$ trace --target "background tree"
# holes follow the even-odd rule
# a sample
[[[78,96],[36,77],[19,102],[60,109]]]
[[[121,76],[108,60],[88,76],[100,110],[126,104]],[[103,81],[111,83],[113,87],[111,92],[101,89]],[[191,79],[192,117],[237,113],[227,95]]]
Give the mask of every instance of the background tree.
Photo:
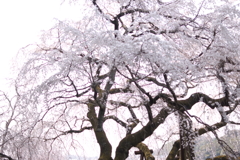
[[[171,139],[175,133],[180,134],[181,140],[174,143],[171,151],[166,158],[170,160],[175,158],[181,147],[181,157],[186,156],[194,158],[194,144],[195,138],[211,131],[227,155],[234,158],[237,154],[225,141],[221,140],[216,130],[229,124],[238,125],[239,99],[239,19],[240,13],[237,6],[225,1],[203,1],[199,3],[188,1],[166,1],[152,0],[146,1],[138,0],[111,0],[105,1],[93,0],[86,2],[86,9],[83,18],[78,22],[59,22],[50,30],[44,34],[42,43],[37,45],[34,50],[24,50],[25,55],[30,52],[30,57],[23,66],[16,80],[16,84],[19,98],[18,105],[29,110],[28,114],[23,114],[31,121],[37,122],[31,128],[37,135],[37,140],[44,140],[46,144],[63,145],[66,149],[77,148],[77,143],[81,143],[78,134],[93,132],[99,148],[99,160],[122,160],[127,158],[132,147],[137,147],[144,152],[147,159],[154,159],[149,150],[142,142],[155,134],[168,133],[167,140]],[[214,113],[208,121],[198,114],[191,114],[191,112],[200,101],[202,113],[210,109]],[[118,131],[118,146],[110,142],[111,130],[115,126]],[[168,131],[155,131],[168,123]],[[34,153],[35,156],[42,153]]]
[[[11,98],[12,97],[1,90],[1,119],[0,124],[1,122],[1,128],[0,132],[1,144],[0,159],[6,160],[6,159],[10,160],[37,159],[53,159],[57,160],[66,159],[66,155],[60,153],[59,147],[55,146],[52,144],[45,143],[41,137],[41,135],[43,128],[39,127],[38,122],[38,117],[39,117],[38,113],[34,113],[32,109],[26,108],[20,105],[19,100],[20,102],[20,96],[17,94]],[[51,148],[54,146],[53,150]]]

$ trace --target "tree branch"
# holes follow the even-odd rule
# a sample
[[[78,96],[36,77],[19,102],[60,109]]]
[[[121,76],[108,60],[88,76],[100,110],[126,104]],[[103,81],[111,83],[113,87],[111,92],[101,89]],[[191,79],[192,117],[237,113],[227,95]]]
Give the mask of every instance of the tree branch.
[[[103,160],[107,159],[108,160],[112,160],[111,155],[112,151],[112,147],[108,139],[104,130],[103,129],[99,130],[98,127],[98,119],[95,110],[95,104],[94,104],[89,101],[88,106],[88,111],[87,116],[89,119],[93,127],[96,138],[98,143],[100,147],[100,156],[99,160]]]
[[[114,104],[115,105],[129,107],[133,108],[137,108],[141,105],[135,106],[133,106],[124,102],[118,101],[109,100],[109,103],[113,105]]]
[[[128,157],[128,153],[130,149],[130,148],[135,146],[139,143],[143,141],[152,134],[155,129],[161,124],[163,123],[168,115],[172,113],[172,111],[167,108],[163,108],[153,120],[153,121],[147,123],[142,129],[137,132],[136,133],[127,135],[126,137],[121,140],[116,150],[116,153],[115,160],[120,160],[125,159]]]
[[[108,99],[109,91],[113,85],[115,80],[116,70],[116,68],[114,67],[112,67],[108,75],[109,78],[104,88],[104,90],[101,90],[100,85],[99,88],[101,91],[101,98],[99,94],[99,96],[97,100],[99,101],[97,102],[101,104],[100,105],[98,116],[98,129],[101,130],[103,129],[104,116],[106,108],[106,104]]]
[[[125,15],[130,14],[136,12],[145,13],[149,13],[149,11],[148,10],[138,9],[129,9],[131,10],[127,10],[118,14],[116,17],[119,18]]]
[[[3,158],[7,158],[9,160],[16,160],[12,158],[11,157],[6,155],[2,153],[0,153],[0,157]]]
[[[104,117],[104,121],[109,120],[107,119],[112,119],[113,120],[125,128],[127,127],[127,124],[121,120],[117,117],[113,115],[112,116],[108,116]]]
[[[159,86],[164,87],[165,87],[167,86],[163,83],[161,83],[154,78],[152,77],[146,77],[145,80],[148,81],[152,82]]]
[[[91,126],[87,126],[89,127],[84,127],[79,130],[73,130],[71,129],[67,131],[64,131],[60,134],[55,137],[51,138],[44,139],[46,140],[44,141],[50,140],[54,140],[60,137],[61,136],[69,134],[78,133],[80,133],[84,131],[85,130],[90,130],[94,128]]]
[[[216,130],[226,125],[228,123],[222,122],[218,122],[220,123],[217,123],[211,126],[207,126],[199,129],[196,131],[195,130],[196,135],[198,135],[199,136],[204,134],[210,131]],[[176,140],[178,141],[175,141],[171,150],[169,153],[167,158],[165,159],[168,160],[174,160],[174,158],[175,158],[177,154],[179,149],[180,149],[180,140]]]
[[[109,94],[123,93],[129,93],[127,92],[133,93],[133,91],[129,88],[115,88],[110,90],[109,89]]]
[[[150,150],[146,144],[142,143],[138,143],[136,146],[137,148],[143,152],[146,160],[155,160],[155,158],[152,154]]]
[[[139,90],[149,98],[149,101],[143,105],[147,108],[146,109],[148,114],[149,120],[150,122],[153,121],[153,117],[151,109],[151,105],[155,104],[156,102],[149,93],[145,91],[145,89],[140,86],[136,81],[136,79],[135,79],[133,74],[128,66],[125,67],[128,69],[128,70],[132,78],[133,83],[134,83]]]
[[[183,107],[187,110],[190,110],[194,104],[199,103],[197,102],[202,102],[209,106],[209,107],[213,109],[219,105],[224,106],[229,106],[229,104],[226,98],[226,97],[221,98],[217,99],[210,98],[210,97],[202,93],[195,93],[193,94],[188,98],[184,100],[180,100],[179,99],[178,104]]]

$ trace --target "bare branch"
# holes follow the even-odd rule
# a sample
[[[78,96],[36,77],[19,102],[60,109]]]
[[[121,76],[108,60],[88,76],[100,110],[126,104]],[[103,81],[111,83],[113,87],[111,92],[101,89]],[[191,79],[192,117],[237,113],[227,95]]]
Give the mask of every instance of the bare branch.
[[[139,90],[149,98],[149,102],[147,102],[143,105],[146,107],[148,113],[149,121],[152,121],[153,119],[153,117],[152,112],[150,107],[152,107],[150,106],[156,103],[156,102],[149,93],[145,91],[145,89],[140,86],[136,81],[136,80],[133,75],[133,74],[128,66],[126,66],[130,74],[131,74],[133,83],[136,85]]]
[[[50,138],[46,138],[45,141],[52,140],[54,140],[60,137],[68,134],[79,133],[83,132],[85,130],[90,130],[94,128],[91,126],[87,126],[89,127],[84,127],[79,130],[73,130],[71,129],[67,131],[62,131],[62,133],[57,135],[56,137]]]
[[[104,121],[109,120],[107,119],[111,119],[115,121],[122,126],[126,128],[127,126],[127,124],[119,119],[118,117],[111,115],[113,116],[106,116],[104,117]]]
[[[16,160],[12,158],[11,157],[6,155],[2,153],[0,153],[0,157],[3,158],[7,158],[9,160]]]

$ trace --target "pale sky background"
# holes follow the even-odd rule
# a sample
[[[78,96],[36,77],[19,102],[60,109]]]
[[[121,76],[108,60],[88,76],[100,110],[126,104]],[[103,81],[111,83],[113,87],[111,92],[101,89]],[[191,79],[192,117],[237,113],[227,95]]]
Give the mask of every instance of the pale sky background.
[[[81,3],[84,3],[85,0],[81,0],[76,4],[69,4],[69,0],[5,0],[0,0],[0,23],[1,21],[0,30],[0,90],[8,91],[8,86],[10,83],[9,77],[13,77],[11,69],[14,64],[13,60],[16,56],[18,52],[21,48],[26,46],[30,44],[33,44],[39,41],[40,37],[44,30],[47,30],[53,27],[57,20],[71,20],[78,21],[82,16]],[[92,153],[88,153],[83,149],[86,153],[84,154],[94,156]],[[90,148],[90,144],[83,147]],[[91,152],[94,150],[89,150]]]
[[[74,20],[78,20],[81,16],[81,12],[80,7],[76,4],[71,4],[66,0],[63,3],[63,0],[0,0],[0,23],[1,21],[0,30],[0,91],[1,87],[10,73],[10,68],[12,64],[12,58],[18,53],[19,49],[29,44],[33,44],[34,42],[38,41],[42,30],[46,30],[52,27],[56,21],[53,20],[56,19],[63,20],[67,19]]]
[[[10,73],[10,68],[12,61],[11,59],[15,56],[20,48],[25,46],[29,44],[32,44],[39,40],[40,35],[42,30],[46,30],[50,28],[54,25],[54,19],[65,20],[65,19],[72,20],[79,20],[81,16],[81,7],[79,6],[81,2],[84,3],[84,0],[79,0],[78,4],[74,4],[70,5],[68,0],[5,0],[0,0],[0,23],[1,21],[0,30],[0,89],[4,80]],[[235,2],[239,0],[230,0],[230,2]]]

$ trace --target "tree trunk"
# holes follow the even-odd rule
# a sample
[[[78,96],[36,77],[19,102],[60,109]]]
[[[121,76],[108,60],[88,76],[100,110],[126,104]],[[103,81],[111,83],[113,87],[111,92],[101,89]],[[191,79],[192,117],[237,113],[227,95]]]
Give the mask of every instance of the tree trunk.
[[[98,143],[100,147],[100,155],[98,160],[112,160],[111,153],[112,155],[112,147],[108,140],[108,139],[103,128],[99,129],[97,115],[96,117],[95,107],[94,109],[95,105],[93,103],[89,103],[88,106],[89,110],[87,115],[90,120],[91,123],[94,129],[94,132]]]
[[[152,122],[148,122],[147,125],[137,132],[133,134],[128,135],[120,141],[120,142],[116,150],[116,155],[114,160],[124,160],[128,157],[128,153],[131,148],[135,146],[139,143],[143,141],[152,134],[155,129],[161,124],[165,121],[166,117],[172,112],[167,108],[163,108],[159,113],[153,120]]]

